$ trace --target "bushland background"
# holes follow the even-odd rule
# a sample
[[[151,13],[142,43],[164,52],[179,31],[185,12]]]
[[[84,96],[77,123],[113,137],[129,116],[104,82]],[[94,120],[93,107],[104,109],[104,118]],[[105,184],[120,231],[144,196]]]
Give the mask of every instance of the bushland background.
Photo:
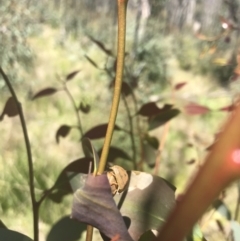
[[[184,109],[180,115],[171,121],[162,153],[159,175],[167,179],[177,187],[177,193],[181,193],[188,179],[201,163],[207,152],[206,148],[210,146],[229,113],[223,107],[230,105],[238,92],[238,80],[234,74],[238,65],[237,57],[239,41],[240,14],[240,1],[198,0],[129,0],[127,20],[127,45],[126,68],[134,78],[125,78],[126,82],[131,86],[136,96],[139,106],[150,101],[158,101],[159,105],[172,102],[183,106],[187,102],[193,102],[212,110],[203,114],[198,108],[195,114]],[[98,124],[107,123],[112,95],[112,90],[109,86],[112,80],[103,68],[113,65],[114,60],[92,39],[97,41],[116,54],[117,14],[116,0],[83,0],[79,1],[71,0],[52,1],[42,0],[2,0],[0,6],[0,64],[9,76],[22,104],[31,141],[34,163],[36,191],[40,194],[42,190],[52,186],[63,168],[70,162],[83,156],[79,133],[73,129],[66,138],[62,138],[57,145],[55,138],[57,129],[63,124],[72,125],[76,124],[76,117],[70,101],[64,92],[59,92],[53,95],[32,101],[33,94],[46,87],[62,88],[60,79],[75,70],[80,70],[76,77],[67,84],[77,104],[81,102],[91,107],[89,114],[81,114],[83,133]],[[5,116],[0,124],[1,141],[0,146],[0,217],[8,227],[31,236],[32,232],[32,220],[28,182],[28,167],[24,141],[18,117],[10,118]],[[45,240],[52,225],[65,215],[69,215],[73,196],[69,195],[58,205],[49,199],[44,202],[40,212],[40,232],[41,240]],[[123,148],[126,153],[132,152],[129,138],[125,134],[116,132],[113,139],[113,145]],[[219,228],[213,218],[208,216],[202,228],[211,241]],[[230,210],[234,212],[237,200],[237,187],[234,183],[224,196]],[[0,105],[1,109],[10,95],[2,79],[0,81]],[[126,111],[121,101],[117,123],[121,126],[128,126]],[[148,133],[154,136],[161,142],[163,127]],[[132,169],[132,163],[119,159],[114,162],[119,163],[128,169]],[[184,87],[174,92],[174,101],[172,95],[174,85],[184,83]],[[98,148],[102,147],[103,139],[94,140],[94,145]],[[153,172],[152,166],[145,164],[143,170]],[[132,99],[125,98],[132,109]],[[141,157],[138,151],[137,160]],[[136,144],[140,139],[136,136]]]

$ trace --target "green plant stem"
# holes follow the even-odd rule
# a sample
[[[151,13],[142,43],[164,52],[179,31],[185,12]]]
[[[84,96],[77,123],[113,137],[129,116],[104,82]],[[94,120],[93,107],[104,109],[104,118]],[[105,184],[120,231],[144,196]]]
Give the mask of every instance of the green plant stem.
[[[110,145],[112,139],[114,127],[115,125],[117,114],[120,98],[121,93],[122,81],[124,65],[125,49],[125,44],[126,22],[126,16],[127,0],[118,0],[118,40],[117,61],[117,66],[115,83],[114,92],[111,111],[110,114],[107,131],[102,153],[100,160],[98,171],[98,174],[102,174],[104,172]]]
[[[26,126],[26,124],[23,113],[22,109],[21,104],[18,100],[18,99],[12,86],[9,79],[1,67],[0,68],[0,72],[5,82],[8,87],[11,94],[16,104],[16,105],[19,115],[22,128],[25,142],[28,160],[29,176],[29,183],[30,195],[32,204],[33,216],[33,225],[34,237],[34,241],[38,241],[39,240],[38,233],[39,235],[38,218],[38,206],[36,200],[34,189],[34,173],[32,157],[31,151],[31,147]]]
[[[143,140],[141,130],[140,124],[140,120],[139,115],[137,115],[135,116],[136,120],[137,132],[138,132],[139,140],[140,159],[136,166],[136,170],[141,171],[143,170],[143,158],[144,160],[143,153]],[[134,112],[137,113],[138,111],[138,106],[137,99],[133,91],[132,90],[131,95],[133,100],[134,108]]]
[[[136,149],[134,137],[133,128],[133,123],[132,118],[128,104],[126,98],[123,93],[123,98],[124,104],[126,109],[129,122],[130,129],[129,133],[131,141],[133,154],[132,158],[135,171],[137,169],[136,158]]]
[[[83,136],[83,131],[81,121],[80,115],[76,104],[72,95],[67,87],[66,83],[64,83],[64,90],[68,96],[71,102],[76,114],[78,125],[79,131],[80,129],[81,139]]]

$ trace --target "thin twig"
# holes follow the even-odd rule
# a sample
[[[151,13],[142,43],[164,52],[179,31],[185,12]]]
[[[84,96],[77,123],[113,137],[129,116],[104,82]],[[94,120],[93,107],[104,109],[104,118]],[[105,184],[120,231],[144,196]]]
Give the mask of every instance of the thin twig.
[[[38,205],[36,201],[34,189],[34,173],[32,157],[31,151],[31,147],[26,126],[26,124],[23,113],[22,109],[21,104],[18,100],[18,99],[12,86],[9,79],[1,67],[0,68],[0,72],[5,82],[8,87],[11,94],[16,104],[16,105],[19,115],[22,128],[26,147],[29,171],[29,185],[31,200],[32,204],[33,216],[34,241],[38,241],[39,237],[38,236],[39,231],[38,222]]]
[[[130,111],[125,95],[124,94],[122,95],[124,103],[126,109],[129,122],[130,131],[129,132],[130,137],[131,141],[133,155],[132,156],[132,158],[135,171],[137,169],[136,158],[136,149],[134,137],[133,128],[133,124],[132,117]]]
[[[78,108],[73,97],[71,93],[67,87],[66,83],[64,83],[64,89],[70,100],[75,111],[77,119],[78,125],[79,131],[80,129],[81,139],[83,136],[83,131],[81,121],[80,115],[78,109]]]

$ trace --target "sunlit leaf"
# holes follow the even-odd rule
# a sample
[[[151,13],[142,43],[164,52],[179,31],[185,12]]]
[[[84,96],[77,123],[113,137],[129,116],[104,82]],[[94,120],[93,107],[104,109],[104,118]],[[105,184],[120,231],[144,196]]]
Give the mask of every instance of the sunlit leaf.
[[[91,108],[92,107],[88,104],[84,104],[83,102],[81,102],[78,109],[82,111],[83,113],[88,114],[90,112]]]
[[[80,71],[81,70],[77,70],[75,71],[74,71],[70,73],[66,76],[66,81],[68,81],[74,78]]]
[[[96,68],[99,69],[98,65],[89,57],[86,55],[84,55],[87,60]]]
[[[178,90],[185,86],[187,83],[185,82],[179,82],[181,83],[177,83],[174,87],[175,90]]]
[[[129,227],[128,230],[131,236],[134,240],[138,240],[143,233],[150,229],[156,230],[164,223],[166,218],[171,210],[175,204],[175,193],[174,195],[175,188],[170,184],[163,179],[157,176],[152,175],[144,172],[133,171],[128,173],[130,179],[128,189],[124,192],[118,195],[115,195],[114,198],[119,208],[121,213]]]
[[[222,58],[215,58],[213,61],[213,63],[219,66],[225,66],[229,65],[229,63],[228,59]]]
[[[72,219],[68,216],[65,216],[52,225],[51,228],[50,232],[48,233],[46,241],[66,241],[66,240],[70,241],[74,241],[79,240],[82,234],[86,229],[87,225],[82,223],[77,222],[77,221]]]
[[[103,43],[101,41],[97,40],[91,36],[88,36],[90,40],[96,44],[100,49],[108,55],[110,56],[114,56],[111,50],[107,49]]]
[[[226,205],[222,200],[219,199],[217,200],[213,203],[213,206],[216,210],[218,212],[225,218],[228,220],[231,220],[231,213],[229,209]]]
[[[106,124],[102,124],[94,127],[89,130],[85,133],[83,137],[86,137],[92,140],[95,139],[97,139],[102,138],[106,136],[106,133],[108,125],[106,122]],[[122,130],[116,125],[115,125],[114,130]]]
[[[38,98],[47,96],[52,95],[58,91],[59,91],[58,89],[50,87],[49,87],[47,88],[46,88],[42,90],[41,90],[35,94],[32,98],[32,100],[34,100]]]
[[[230,220],[230,223],[233,235],[233,240],[236,241],[240,240],[240,224],[236,221],[232,220],[231,222]]]
[[[139,109],[138,114],[146,117],[150,117],[166,111],[171,109],[172,107],[172,105],[166,104],[161,108],[158,107],[156,103],[157,102],[149,102],[141,106],[140,111]]]
[[[99,176],[88,175],[83,188],[77,190],[74,194],[73,204],[72,209],[72,218],[76,219],[81,222],[89,224],[97,228],[101,232],[110,238],[114,238],[117,233],[119,236],[119,241],[133,241],[128,232],[122,217],[113,199],[110,186],[107,178],[106,174],[98,175]]]
[[[18,115],[18,111],[16,103],[13,97],[9,97],[5,105],[2,113],[0,117],[0,122],[4,117],[4,115],[7,115],[9,117],[13,117],[17,115]]]
[[[186,114],[191,115],[200,115],[208,113],[210,111],[212,111],[207,107],[203,106],[192,102],[193,103],[189,103],[184,106],[184,111],[185,109]]]
[[[161,113],[152,118],[149,122],[149,126],[148,129],[151,130],[159,127],[167,122],[181,113],[180,112],[178,109],[169,109],[165,111],[164,111]]]
[[[61,126],[60,126],[56,133],[56,142],[59,143],[60,139],[60,137],[66,137],[69,133],[72,127],[67,125],[63,125]]]

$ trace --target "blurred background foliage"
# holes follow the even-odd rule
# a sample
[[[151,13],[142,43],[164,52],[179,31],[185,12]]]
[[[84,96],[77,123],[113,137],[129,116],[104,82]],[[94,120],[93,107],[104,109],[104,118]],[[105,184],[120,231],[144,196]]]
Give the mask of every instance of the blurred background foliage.
[[[60,91],[54,95],[31,102],[32,96],[41,89],[48,87],[63,88],[60,79],[75,70],[80,70],[77,76],[67,84],[77,104],[81,102],[92,106],[89,114],[81,113],[82,126],[84,132],[96,125],[107,123],[112,94],[110,86],[114,78],[114,67],[116,54],[117,10],[116,1],[110,0],[56,0],[52,1],[42,0],[0,0],[0,64],[11,78],[24,110],[33,151],[36,191],[40,195],[41,191],[51,187],[55,182],[62,169],[70,162],[83,156],[79,140],[81,135],[73,128],[67,138],[61,138],[59,145],[55,143],[55,133],[62,124],[76,125],[76,117],[70,101],[64,92]],[[132,89],[136,98],[138,107],[150,101],[158,101],[159,106],[169,103],[175,104],[182,110],[185,102],[195,102],[214,110],[202,115],[189,115],[184,111],[171,122],[167,136],[167,140],[161,155],[160,175],[176,185],[180,194],[188,178],[198,167],[206,154],[206,148],[213,142],[221,124],[228,114],[224,111],[216,111],[225,106],[230,105],[238,92],[238,64],[237,57],[239,45],[240,11],[240,1],[198,0],[129,0],[127,21],[125,81]],[[28,175],[25,149],[18,117],[11,118],[5,117],[0,124],[1,140],[0,149],[1,153],[0,186],[3,191],[0,195],[0,211],[1,217],[8,227],[31,235],[31,226],[30,199],[28,193]],[[41,222],[40,226],[41,240],[44,240],[52,225],[64,215],[69,215],[72,199],[68,195],[61,204],[56,204],[49,200],[45,201],[40,214]],[[122,149],[131,156],[133,151],[130,138],[126,133],[115,131],[113,145]],[[119,126],[129,128],[129,124],[126,106],[122,99],[117,122]],[[140,140],[135,121],[133,135],[134,133],[138,161],[142,158]],[[2,109],[9,95],[3,81],[0,81],[1,100],[0,105]],[[160,144],[164,129],[162,127],[147,133],[157,138]],[[237,195],[225,195],[230,208],[234,212]],[[135,114],[134,101],[130,95],[126,95],[125,100],[132,114]],[[116,162],[129,169],[133,167],[131,162],[119,158]],[[146,118],[139,117],[142,133],[147,132]],[[173,91],[175,85],[182,82],[187,84],[178,91]],[[93,141],[96,148],[101,149],[103,139]],[[145,171],[153,172],[151,165],[144,163],[143,167]],[[106,48],[111,51],[111,55],[106,54]],[[237,189],[233,184],[231,192]],[[206,231],[211,236],[213,232]]]

